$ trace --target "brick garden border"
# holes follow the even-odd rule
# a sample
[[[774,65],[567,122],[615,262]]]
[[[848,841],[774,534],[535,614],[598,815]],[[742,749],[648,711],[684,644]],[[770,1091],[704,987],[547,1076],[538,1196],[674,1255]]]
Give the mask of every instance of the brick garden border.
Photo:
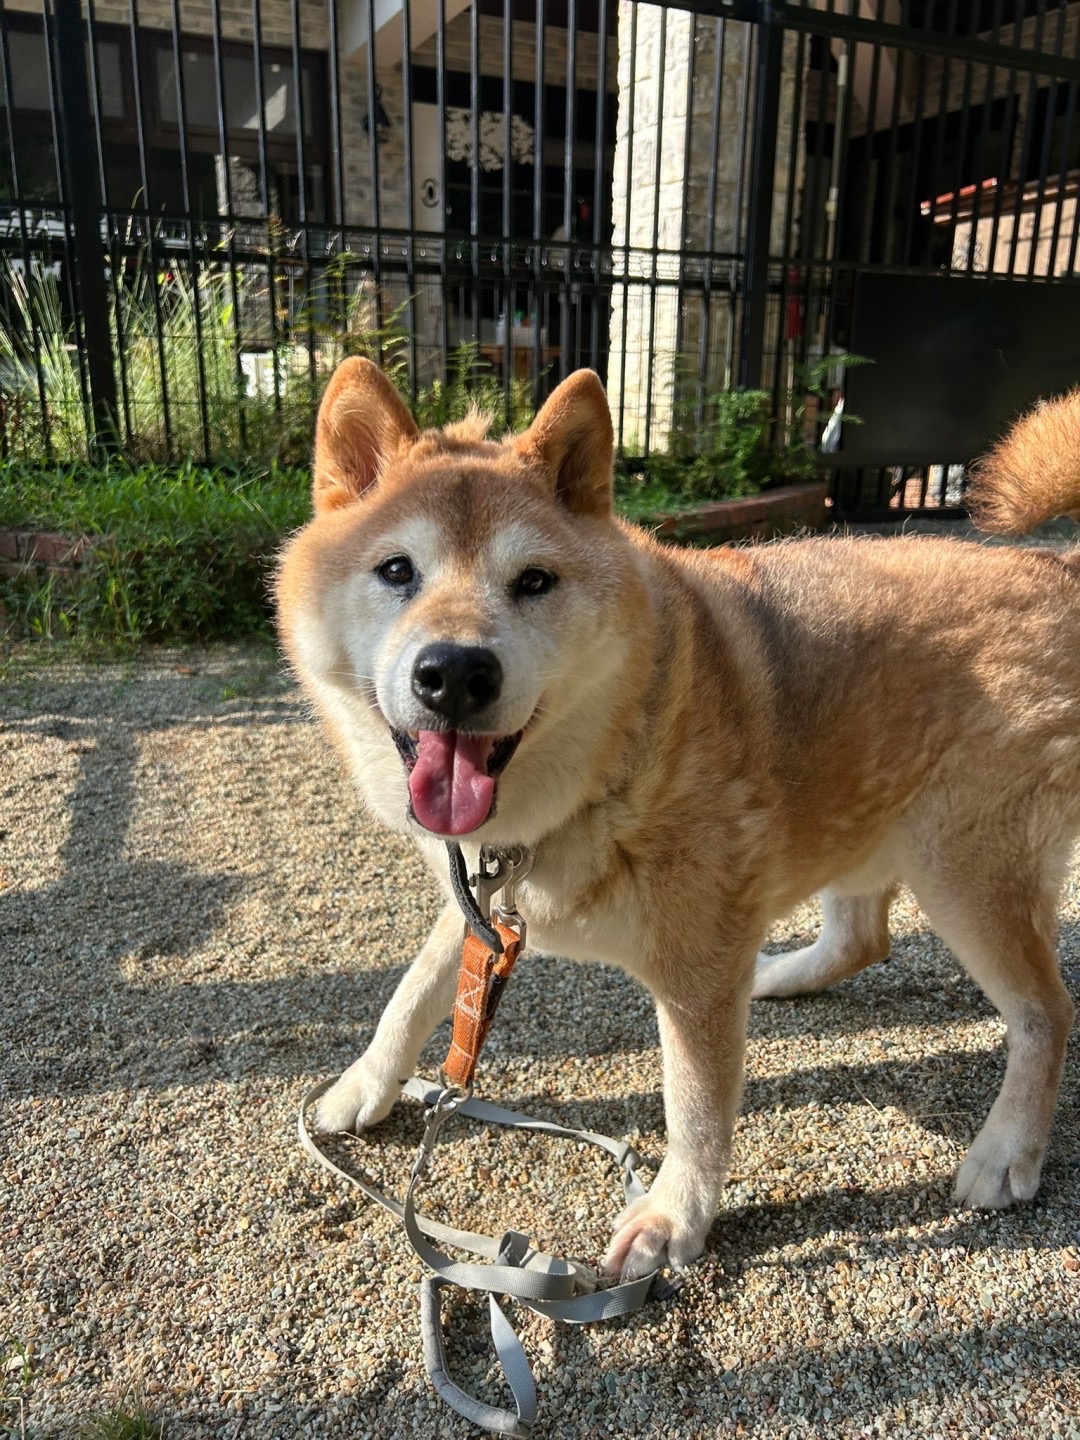
[[[99,537],[85,536],[75,537],[62,532],[25,529],[0,529],[0,578],[24,578],[42,581],[53,578],[63,586],[73,586],[80,577],[96,567],[98,550],[108,542]],[[19,629],[0,600],[0,638],[19,638]]]
[[[826,527],[829,517],[826,501],[829,491],[829,481],[801,483],[777,488],[751,497],[707,503],[689,510],[657,517],[654,533],[662,540],[674,542],[708,542],[712,544],[741,541],[762,541],[807,530],[820,531]]]

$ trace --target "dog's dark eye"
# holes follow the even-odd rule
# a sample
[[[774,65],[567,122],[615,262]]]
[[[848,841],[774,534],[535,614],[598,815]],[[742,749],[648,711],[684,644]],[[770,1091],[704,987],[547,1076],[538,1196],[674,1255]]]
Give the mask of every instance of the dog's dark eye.
[[[549,592],[556,584],[557,578],[554,574],[540,567],[527,567],[518,577],[514,584],[514,594],[519,597],[532,597],[542,595]]]
[[[377,568],[376,573],[385,583],[393,587],[402,588],[414,583],[416,575],[413,565],[409,558],[403,555],[390,557]]]

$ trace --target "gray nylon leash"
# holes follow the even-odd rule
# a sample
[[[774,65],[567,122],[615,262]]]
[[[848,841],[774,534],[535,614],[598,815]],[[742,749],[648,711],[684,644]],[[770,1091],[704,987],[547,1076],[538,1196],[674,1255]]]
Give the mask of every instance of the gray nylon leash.
[[[301,1101],[297,1126],[301,1146],[317,1163],[401,1219],[410,1244],[429,1271],[420,1285],[421,1329],[426,1370],[439,1396],[463,1417],[489,1432],[527,1440],[537,1413],[536,1386],[521,1343],[495,1296],[503,1295],[552,1320],[585,1325],[639,1311],[654,1288],[658,1272],[603,1289],[589,1267],[532,1249],[526,1236],[511,1230],[499,1239],[446,1225],[416,1211],[414,1194],[428,1168],[441,1126],[454,1113],[476,1121],[564,1137],[599,1146],[619,1165],[627,1204],[646,1192],[636,1170],[641,1160],[628,1143],[589,1131],[562,1126],[464,1096],[414,1077],[403,1085],[403,1093],[427,1106],[425,1129],[403,1201],[396,1200],[356,1174],[343,1170],[325,1153],[307,1127],[306,1112],[334,1082],[327,1080],[311,1089]],[[514,1411],[489,1405],[466,1392],[451,1377],[446,1360],[439,1292],[450,1285],[488,1293],[494,1349],[514,1398]],[[481,1256],[487,1263],[455,1261],[429,1241]]]

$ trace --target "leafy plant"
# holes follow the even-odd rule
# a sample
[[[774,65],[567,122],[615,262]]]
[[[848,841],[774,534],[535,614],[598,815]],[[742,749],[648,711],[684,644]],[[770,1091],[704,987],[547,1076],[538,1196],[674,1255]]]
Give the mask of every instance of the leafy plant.
[[[816,421],[829,398],[828,382],[837,369],[872,363],[862,356],[832,354],[797,369],[795,383],[782,408],[790,418],[786,426],[771,414],[769,393],[761,390],[728,390],[697,397],[685,372],[676,367],[676,399],[673,428],[666,447],[637,462],[629,456],[619,468],[616,492],[620,509],[630,519],[641,519],[665,510],[678,510],[705,501],[750,496],[771,485],[812,478],[818,469]],[[859,424],[858,417],[845,413],[844,423]]]
[[[511,429],[520,429],[532,416],[530,383],[514,378],[505,385],[474,344],[465,343],[449,354],[446,377],[413,387],[405,300],[385,314],[360,257],[346,251],[327,266],[293,316],[281,310],[276,297],[285,290],[284,274],[274,274],[275,261],[237,267],[214,265],[153,267],[147,254],[115,287],[110,316],[120,412],[119,446],[131,463],[209,455],[221,460],[296,463],[306,461],[319,400],[334,367],[348,355],[367,355],[385,370],[424,426],[459,420],[475,404]],[[9,458],[32,460],[89,458],[92,447],[77,360],[74,325],[65,321],[60,289],[52,272],[26,274],[7,263],[0,274],[0,373],[6,400],[0,408],[0,443]]]

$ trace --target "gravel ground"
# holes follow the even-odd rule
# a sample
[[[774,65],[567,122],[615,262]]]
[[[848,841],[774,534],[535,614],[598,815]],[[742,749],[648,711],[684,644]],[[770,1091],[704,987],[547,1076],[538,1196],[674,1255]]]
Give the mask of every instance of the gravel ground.
[[[0,922],[2,981],[0,1204],[0,1435],[70,1436],[115,1404],[143,1402],[171,1437],[451,1437],[473,1432],[436,1402],[423,1373],[417,1334],[416,1266],[395,1221],[313,1166],[294,1142],[294,1113],[305,1088],[354,1059],[436,908],[434,888],[402,845],[365,819],[268,647],[154,652],[131,662],[94,665],[15,657],[0,676]],[[675,1297],[622,1322],[577,1330],[519,1316],[542,1395],[538,1437],[847,1436],[1080,1436],[1080,1046],[1074,1043],[1040,1198],[1015,1212],[982,1216],[958,1211],[949,1200],[950,1177],[995,1094],[1004,1066],[1002,1023],[904,899],[896,904],[894,959],[821,997],[755,1006],[735,1170],[705,1258]],[[483,1096],[615,1135],[628,1133],[654,1167],[663,1145],[659,1049],[648,1000],[620,974],[539,957],[516,972],[481,1070]],[[514,1223],[563,1253],[597,1257],[617,1206],[617,1184],[597,1151],[462,1128],[449,1137],[429,1209],[480,1229]],[[398,1189],[419,1130],[418,1111],[401,1107],[371,1138],[348,1144],[349,1158]],[[499,1396],[476,1301],[451,1304],[454,1360],[466,1382]],[[1073,870],[1064,904],[1061,952],[1068,981],[1080,1000],[1080,870]],[[805,943],[817,920],[807,905],[774,932],[776,946]],[[425,1057],[433,1075],[445,1034]]]

